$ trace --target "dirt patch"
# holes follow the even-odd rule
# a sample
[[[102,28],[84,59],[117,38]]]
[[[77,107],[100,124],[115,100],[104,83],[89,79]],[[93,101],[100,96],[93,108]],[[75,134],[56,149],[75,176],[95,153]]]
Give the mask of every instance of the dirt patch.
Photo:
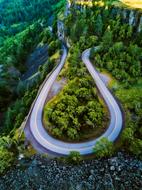
[[[66,84],[67,83],[67,79],[65,78],[61,78],[60,80],[56,80],[53,84],[47,97],[46,102],[46,103],[59,93],[63,88]]]
[[[107,74],[103,73],[100,74],[102,80],[105,84],[107,87],[108,85],[111,80],[111,79]]]

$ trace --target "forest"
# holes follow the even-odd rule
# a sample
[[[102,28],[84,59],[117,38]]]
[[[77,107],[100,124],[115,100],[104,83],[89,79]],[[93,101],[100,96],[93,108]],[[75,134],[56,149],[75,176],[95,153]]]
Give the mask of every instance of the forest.
[[[93,150],[95,157],[103,158],[110,157],[121,150],[140,159],[142,159],[142,82],[142,30],[138,33],[135,28],[124,21],[119,14],[113,12],[113,7],[111,3],[104,3],[104,6],[99,6],[98,1],[95,6],[85,8],[72,3],[69,15],[63,19],[65,27],[65,39],[70,45],[67,61],[58,79],[64,78],[68,81],[61,91],[51,100],[45,106],[43,116],[43,121],[46,129],[50,135],[58,139],[69,142],[78,142],[88,140],[101,135],[106,129],[109,123],[109,114],[105,104],[93,80],[81,60],[81,55],[84,50],[91,47],[91,52],[90,59],[99,72],[107,73],[111,77],[111,81],[109,85],[110,90],[121,106],[124,118],[124,128],[117,142],[113,144],[103,137]],[[0,100],[0,174],[4,172],[13,165],[19,153],[23,151],[25,139],[23,133],[20,141],[18,131],[29,112],[31,106],[37,95],[39,89],[45,78],[55,67],[58,63],[62,54],[61,47],[61,43],[57,36],[57,21],[60,15],[65,9],[65,0],[58,1],[42,0],[1,0],[0,5]],[[39,66],[38,71],[39,74],[36,80],[27,85],[26,82],[21,80],[22,75],[27,71],[26,60],[36,47],[48,45],[48,59],[44,64]],[[81,160],[79,153],[75,152],[71,153],[69,157],[76,157]],[[57,54],[57,58],[53,57]],[[102,151],[101,147],[105,147]]]
[[[76,9],[76,7],[72,8],[71,11],[72,12],[65,21],[66,25],[66,34],[69,39],[70,43],[74,44],[78,44],[79,49],[84,50],[88,48],[92,47],[91,52],[90,58],[94,64],[100,72],[106,72],[112,75],[112,77],[115,82],[110,85],[111,90],[116,97],[120,101],[125,117],[125,128],[124,128],[119,141],[116,145],[116,150],[117,152],[120,148],[131,154],[137,155],[140,158],[142,158],[142,142],[141,133],[142,129],[141,125],[142,115],[141,117],[142,106],[141,102],[142,98],[142,94],[141,90],[142,86],[142,31],[138,33],[135,32],[135,28],[124,22],[124,21],[120,15],[115,13],[112,11],[113,7],[111,6],[107,9],[102,8],[93,6],[94,7],[89,7],[83,11],[79,11],[80,8]]]
[[[11,103],[15,102],[16,98],[17,100],[19,95],[20,98],[22,94],[17,94],[20,92],[24,93],[26,90],[24,86],[20,86],[20,88],[24,88],[19,90],[19,83],[20,79],[22,75],[27,69],[25,63],[28,56],[40,42],[47,43],[47,35],[49,40],[50,46],[50,54],[52,54],[55,48],[60,44],[56,44],[55,36],[52,36],[47,28],[50,15],[55,18],[58,10],[58,6],[62,8],[62,3],[54,5],[55,2],[45,4],[52,8],[50,8],[50,12],[48,13],[38,11],[37,17],[34,17],[35,9],[33,8],[37,6],[35,2],[27,1],[27,4],[23,5],[27,8],[24,9],[25,13],[25,18],[23,18],[27,24],[24,29],[21,26],[19,31],[15,34],[11,33],[10,36],[8,34],[4,34],[5,37],[3,46],[1,44],[0,51],[1,56],[0,59],[1,70],[0,81],[0,113],[5,112]],[[20,20],[19,12],[19,7],[22,6],[25,1],[21,2],[21,1],[15,3],[12,0],[10,4],[8,0],[8,8],[6,2],[0,4],[3,8],[4,5],[5,11],[1,14],[7,14],[9,10],[19,13],[15,14],[10,13],[12,20],[10,21],[8,16],[3,18],[7,20],[2,19],[3,23],[1,26],[1,32],[4,24],[10,28],[13,24],[18,23],[23,23],[23,20]],[[40,6],[37,7],[42,9],[43,4],[39,0]],[[33,16],[34,20],[28,16],[29,12],[31,17]],[[54,22],[56,26],[56,18],[54,19]],[[5,96],[5,94],[9,94],[9,96]],[[56,27],[55,28],[55,34],[56,32]],[[55,17],[53,14],[54,11]],[[47,7],[44,8],[47,9]],[[33,10],[33,15],[32,13]],[[43,16],[44,13],[44,18]]]
[[[57,38],[57,14],[64,9],[64,0],[57,2],[48,0],[42,1],[7,0],[3,1],[0,1],[0,56],[0,124],[0,130],[1,128],[0,137],[0,174],[4,171],[14,162],[20,152],[18,147],[23,146],[23,137],[19,142],[19,136],[17,131],[23,122],[28,113],[32,103],[36,96],[40,85],[49,72],[53,69],[56,63],[56,59],[51,56],[60,51],[60,47],[61,45]],[[27,83],[27,81],[22,81],[21,77],[28,69],[25,63],[29,55],[33,52],[36,47],[41,47],[48,44],[49,45],[48,49],[49,53],[48,53],[51,58],[47,60],[44,64],[40,66],[38,72],[41,74],[35,80]],[[52,26],[52,33],[48,26]]]
[[[54,12],[60,7],[63,1],[57,3],[56,0],[51,1],[49,0],[43,0],[41,4],[41,0],[36,0],[38,1],[32,0],[25,0],[27,1],[21,0],[6,0],[1,2],[0,3],[0,13],[1,11],[0,18],[0,44],[2,45],[6,39],[15,35],[20,32],[21,32],[29,26],[38,21],[41,23],[51,24],[52,21],[54,16]]]

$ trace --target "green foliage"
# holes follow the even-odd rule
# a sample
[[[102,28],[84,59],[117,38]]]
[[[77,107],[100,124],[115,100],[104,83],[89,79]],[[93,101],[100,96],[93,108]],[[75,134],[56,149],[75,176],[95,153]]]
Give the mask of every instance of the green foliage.
[[[78,41],[80,51],[82,51],[95,45],[97,45],[98,41],[98,37],[94,35],[92,35],[88,37],[88,39],[87,41],[85,36],[81,36],[79,42]]]
[[[135,138],[131,143],[130,148],[130,152],[131,152],[141,159],[142,159],[142,140],[141,139],[137,139]]]
[[[74,164],[79,164],[83,159],[79,152],[75,151],[71,151],[68,157],[67,158],[68,162]]]
[[[7,150],[0,147],[0,174],[1,174],[7,169],[10,167],[14,159],[13,156],[14,156],[12,152],[10,152]]]
[[[113,41],[113,35],[112,31],[108,30],[109,31],[106,31],[104,35],[102,37],[102,46],[104,49],[104,50],[108,51],[108,49],[111,45],[112,47]]]
[[[28,55],[35,46],[40,40],[40,38],[38,38],[39,33],[42,31],[42,27],[37,23],[36,23],[30,27],[26,30],[14,37],[6,41],[5,45],[0,49],[0,53],[1,55],[0,60],[0,64],[4,65],[4,69],[1,74],[0,81],[0,112],[1,110],[5,110],[12,100],[14,100],[16,97],[15,91],[18,83],[19,82],[19,78],[21,74],[20,72],[22,72],[26,69],[25,62]]]
[[[40,76],[41,82],[47,75],[47,74],[51,72],[55,65],[56,61],[57,60],[52,59],[54,60],[48,59],[47,63],[46,63],[42,66],[40,68],[40,74],[41,72]]]
[[[7,1],[0,1],[0,56],[0,65],[3,65],[2,70],[0,73],[0,113],[6,111],[2,125],[1,133],[8,134],[11,136],[4,136],[0,138],[0,174],[6,171],[13,163],[16,158],[18,151],[18,146],[16,142],[12,139],[13,134],[15,133],[15,129],[20,127],[25,118],[29,111],[31,105],[36,96],[38,88],[40,84],[48,73],[52,70],[55,64],[54,60],[49,60],[45,65],[40,68],[40,76],[38,80],[29,87],[25,87],[22,81],[19,90],[17,87],[21,74],[26,71],[25,60],[26,62],[27,57],[31,52],[38,44],[40,42],[47,43],[53,42],[52,46],[50,47],[52,54],[60,47],[59,41],[55,41],[54,45],[54,40],[55,35],[50,33],[47,27],[50,16],[53,15],[53,19],[56,14],[60,11],[60,8],[64,8],[65,0],[62,0],[59,2],[47,0],[30,1],[16,0],[9,0]],[[8,106],[8,110],[6,110]]]
[[[52,34],[50,30],[48,29],[50,28],[45,28],[45,29],[41,34],[42,40],[44,44],[49,44],[51,39],[52,39]]]
[[[1,137],[0,140],[0,174],[1,174],[11,166],[15,158],[15,151],[16,149],[15,150],[16,146],[15,148],[15,142],[11,141],[13,140],[8,137]],[[13,148],[15,149],[14,152],[13,153]]]
[[[108,157],[112,156],[114,152],[113,143],[108,140],[109,139],[102,137],[104,138],[102,138],[98,141],[97,142],[94,148],[93,149],[95,156],[99,158]]]
[[[57,137],[61,137],[66,136],[70,139],[74,140],[79,138],[81,131],[86,129],[86,131],[88,127],[91,128],[100,128],[102,125],[103,120],[104,116],[104,113],[102,105],[98,102],[97,96],[93,97],[93,92],[91,86],[91,81],[86,81],[85,77],[80,79],[76,78],[75,79],[70,81],[59,95],[48,103],[45,110],[45,116],[46,120],[48,120],[47,128],[51,133]],[[86,82],[87,82],[87,88],[82,84]]]
[[[125,112],[126,118],[126,128],[123,130],[121,138],[122,145],[125,150],[128,151],[133,154],[138,156],[138,157],[142,159],[142,150],[141,146],[142,142],[141,136],[142,134],[142,106],[141,102],[142,96],[142,89],[137,86],[138,87],[134,87],[131,89],[120,89],[116,91],[116,94],[118,98],[122,101]]]
[[[45,65],[41,67],[40,75],[35,82],[31,83],[29,87],[25,83],[19,80],[21,76],[27,69],[25,63],[28,56],[31,52],[41,41],[45,43],[53,41],[54,46],[50,47],[49,45],[49,53],[54,54],[58,47],[60,49],[60,44],[58,40],[55,40],[55,34],[50,32],[47,26],[49,17],[52,15],[54,20],[54,15],[56,15],[62,6],[63,8],[66,1],[62,0],[60,2],[45,0],[41,2],[40,0],[36,1],[27,2],[23,1],[13,1],[9,0],[4,3],[0,1],[0,7],[1,13],[0,17],[2,22],[0,33],[4,30],[9,30],[4,26],[7,25],[10,31],[3,33],[5,41],[1,44],[0,51],[0,65],[3,65],[3,68],[0,74],[0,112],[6,112],[5,114],[4,121],[0,122],[0,125],[2,125],[2,132],[8,133],[14,128],[19,127],[24,119],[29,110],[31,104],[35,97],[37,90],[35,86],[40,84],[48,73],[52,70],[55,64],[55,61],[49,61]],[[20,27],[15,32],[11,32],[11,27],[14,28]],[[29,91],[27,96],[26,91],[30,87],[36,89]],[[35,9],[36,5],[38,7]],[[42,8],[42,11],[39,9]]]
[[[34,23],[38,21],[43,25],[52,24],[52,22],[50,22],[51,18],[51,15],[57,14],[60,9],[63,9],[65,5],[65,0],[61,0],[58,2],[55,0],[49,1],[51,0],[33,0],[29,1],[21,0],[7,0],[9,1],[0,2],[0,12],[1,12],[0,16],[0,20],[2,24],[1,27],[0,34],[2,41],[0,44],[2,45],[7,38],[12,36],[22,31],[32,23]]]
[[[101,35],[103,31],[103,24],[102,17],[99,13],[95,21],[95,31],[96,35],[101,36]]]
[[[21,76],[27,69],[25,63],[28,56],[34,48],[38,45],[41,40],[45,43],[49,43],[54,40],[54,34],[51,33],[47,27],[49,23],[47,21],[54,20],[54,19],[60,10],[60,8],[64,8],[65,4],[65,0],[62,0],[58,2],[54,1],[46,0],[41,1],[41,0],[36,1],[32,0],[31,1],[17,0],[10,0],[0,2],[0,13],[1,11],[0,20],[0,38],[3,39],[3,42],[0,42],[1,46],[0,47],[0,65],[3,65],[3,70],[0,74],[0,112],[5,111],[11,102],[17,98],[17,94],[15,93],[17,85]],[[50,49],[50,44],[49,47],[49,54],[53,54],[57,47],[60,48],[60,45],[58,41],[54,41]],[[49,24],[52,25],[52,22]],[[51,19],[50,17],[54,17]]]
[[[124,142],[127,147],[134,139],[134,132],[132,128],[128,128],[124,129],[122,136],[123,144]]]
[[[5,120],[3,131],[8,134],[12,129],[20,127],[20,126],[22,123],[26,115],[27,114],[28,114],[29,109],[31,105],[31,104],[35,98],[37,93],[37,89],[33,89],[31,90],[30,88],[30,90],[26,92],[24,96],[23,96],[21,100],[17,100],[14,104],[9,107],[7,113],[6,111]]]
[[[56,49],[60,49],[61,48],[61,44],[59,40],[55,40],[57,41],[51,41],[48,47],[48,52],[49,56],[52,56],[55,52]]]
[[[8,104],[11,100],[12,98],[12,94],[10,85],[7,83],[9,82],[7,82],[3,80],[4,81],[0,81],[0,110],[1,110],[8,105]],[[8,96],[5,95],[8,94]]]
[[[140,48],[136,45],[132,45],[132,44],[125,46],[123,42],[116,42],[112,44],[112,39],[106,40],[106,36],[105,39],[103,36],[103,42],[101,43],[101,47],[99,51],[94,50],[94,54],[93,52],[90,53],[92,53],[91,57],[94,57],[96,60],[95,65],[96,65],[101,68],[105,68],[110,71],[115,78],[120,81],[126,86],[130,86],[128,85],[133,84],[141,77],[141,48]]]
[[[105,68],[109,70],[115,78],[123,83],[128,88],[130,84],[134,84],[141,76],[141,71],[142,49],[138,46],[141,45],[141,41],[140,34],[137,34],[135,38],[133,38],[133,27],[128,25],[129,24],[124,23],[118,14],[113,15],[110,8],[106,9],[96,6],[92,8],[88,8],[85,12],[80,12],[74,9],[71,10],[72,15],[69,15],[65,22],[66,22],[67,34],[71,39],[73,43],[77,43],[79,40],[78,47],[79,49],[83,50],[92,46],[96,45],[96,42],[101,46],[100,50],[98,51],[91,52],[91,56],[95,61],[95,65],[101,68]],[[100,39],[89,44],[90,40],[90,36],[95,35]],[[104,1],[105,5],[111,5],[113,1]],[[77,23],[81,21],[81,26],[85,26],[83,28]],[[72,72],[77,72],[74,68]],[[74,27],[76,31],[74,33]]]
[[[22,65],[27,57],[27,56],[31,51],[35,45],[36,44],[40,42],[38,41],[42,40],[38,37],[40,33],[41,33],[43,28],[42,27],[39,22],[35,22],[34,24],[26,28],[26,30],[25,30],[13,37],[6,40],[5,43],[2,48],[0,48],[1,57],[0,59],[0,63],[6,65],[11,66],[11,65],[16,67],[20,70],[22,71],[23,68]]]

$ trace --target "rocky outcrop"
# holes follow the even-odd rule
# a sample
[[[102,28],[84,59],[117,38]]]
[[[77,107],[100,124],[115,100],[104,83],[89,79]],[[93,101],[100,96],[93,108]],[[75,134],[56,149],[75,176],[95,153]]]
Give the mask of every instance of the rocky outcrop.
[[[134,27],[136,32],[141,32],[142,30],[142,11],[141,11],[137,9],[122,8],[118,7],[112,7],[110,13],[110,17],[115,19],[117,16],[121,16],[120,17],[124,23],[128,23],[130,26]],[[82,12],[86,10],[86,6],[76,5],[75,7],[78,9]]]
[[[17,164],[15,168],[8,172],[7,174],[0,178],[0,190],[18,190],[22,189],[27,190],[31,189],[32,190],[84,190],[117,190],[140,190],[142,186],[142,162],[134,158],[128,156],[121,153],[119,153],[114,157],[109,159],[97,160],[93,159],[93,160],[84,161],[80,164],[75,166],[73,165],[65,164],[56,160],[50,160],[47,158],[39,156],[34,156],[31,160],[27,160],[21,159],[21,161]]]
[[[141,32],[142,30],[142,12],[138,10],[132,10],[124,8],[113,7],[110,13],[113,18],[118,17],[116,16],[120,16],[120,17],[124,23],[128,23],[130,26],[134,27],[137,32]]]
[[[138,27],[138,32],[142,31],[142,17],[141,15]]]

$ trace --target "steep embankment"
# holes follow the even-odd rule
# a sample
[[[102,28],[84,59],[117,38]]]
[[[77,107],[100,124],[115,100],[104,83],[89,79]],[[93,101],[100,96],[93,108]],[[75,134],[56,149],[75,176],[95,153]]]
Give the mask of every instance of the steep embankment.
[[[112,16],[118,16],[122,19],[124,23],[128,23],[130,26],[134,27],[135,31],[138,32],[142,31],[142,11],[138,10],[132,9],[123,8],[113,7],[111,13]]]
[[[7,189],[8,190],[12,190],[10,189],[17,190],[22,189],[26,190],[33,189],[40,190],[38,189],[47,190],[56,190],[54,189],[63,190],[67,190],[71,189],[80,190],[86,189],[87,190],[92,190],[96,189],[101,190],[105,189],[108,190],[140,190],[142,186],[142,178],[141,174],[142,170],[142,162],[134,158],[130,158],[130,157],[125,155],[125,157],[122,153],[118,153],[115,157],[109,159],[84,161],[78,165],[65,164],[56,160],[49,160],[40,156],[34,156],[28,160],[23,160],[19,161],[16,167],[12,170],[7,173],[7,174],[0,178],[0,189],[3,190]]]
[[[138,32],[142,31],[142,10],[140,9],[135,9],[134,7],[132,8],[125,6],[127,7],[121,6],[123,7],[116,6],[112,6],[110,11],[109,12],[109,17],[110,15],[113,19],[119,17],[120,17],[120,18],[123,22],[128,24],[133,27],[134,27],[135,31]],[[85,5],[81,6],[82,5],[75,5],[75,7],[81,11],[85,11],[86,7]],[[100,6],[100,10],[102,9]]]

